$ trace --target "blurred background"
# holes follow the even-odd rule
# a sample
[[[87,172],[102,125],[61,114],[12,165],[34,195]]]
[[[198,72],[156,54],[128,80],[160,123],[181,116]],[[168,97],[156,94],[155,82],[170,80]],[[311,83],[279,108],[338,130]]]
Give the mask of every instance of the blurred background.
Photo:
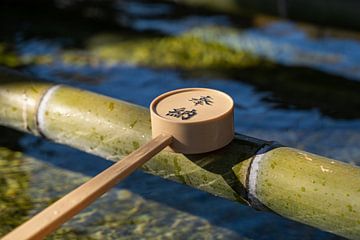
[[[222,1],[188,0],[167,1],[125,0],[1,0],[0,5],[0,65],[15,69],[46,81],[66,84],[90,90],[147,107],[153,98],[166,91],[186,87],[207,87],[222,90],[235,98],[235,108],[236,132],[263,139],[277,141],[283,144],[344,161],[354,165],[360,165],[360,17],[358,13],[360,2],[353,0],[255,0],[226,0]],[[274,214],[262,212],[138,171],[57,231],[49,239],[299,239],[343,239],[336,236],[283,218]],[[107,161],[45,140],[0,127],[0,237],[39,210],[111,164]]]

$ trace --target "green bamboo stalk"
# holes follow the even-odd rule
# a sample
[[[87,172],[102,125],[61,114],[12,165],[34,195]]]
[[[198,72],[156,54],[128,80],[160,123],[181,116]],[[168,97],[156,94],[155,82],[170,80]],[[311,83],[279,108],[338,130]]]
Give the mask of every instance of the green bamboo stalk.
[[[259,209],[273,211],[285,217],[352,239],[360,239],[360,168],[310,153],[237,134],[234,141],[226,147],[211,153],[195,155],[185,155],[163,151],[143,166],[144,171],[169,179],[174,180],[225,198],[243,203]],[[68,145],[116,162],[148,141],[151,137],[151,127],[148,109],[125,102],[67,86],[60,86],[25,80],[21,76],[11,72],[0,71],[0,124],[37,135],[41,135],[56,142]]]

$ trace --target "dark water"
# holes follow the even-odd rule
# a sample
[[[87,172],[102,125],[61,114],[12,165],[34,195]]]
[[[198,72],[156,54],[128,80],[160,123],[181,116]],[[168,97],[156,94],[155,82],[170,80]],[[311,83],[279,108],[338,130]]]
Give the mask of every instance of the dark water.
[[[236,103],[235,118],[237,132],[256,137],[280,142],[287,145],[348,162],[360,166],[360,64],[360,41],[356,38],[325,36],[301,27],[293,23],[279,20],[258,24],[252,19],[174,5],[170,3],[137,1],[72,2],[58,1],[54,4],[46,1],[34,1],[31,5],[23,4],[15,7],[5,1],[0,7],[0,21],[3,25],[0,29],[0,63],[20,70],[49,81],[76,86],[145,106],[156,96],[167,91],[184,87],[206,87],[219,89],[231,95]],[[65,239],[303,239],[337,239],[341,238],[269,213],[258,212],[250,208],[138,171],[59,231],[52,238]],[[13,131],[1,130],[1,145],[26,154],[20,157],[29,187],[30,205],[22,210],[28,215],[52,201],[87,178],[94,175],[111,164],[102,159],[28,135],[15,136]],[[4,156],[13,157],[7,150],[3,150]],[[201,53],[192,56],[187,49]]]

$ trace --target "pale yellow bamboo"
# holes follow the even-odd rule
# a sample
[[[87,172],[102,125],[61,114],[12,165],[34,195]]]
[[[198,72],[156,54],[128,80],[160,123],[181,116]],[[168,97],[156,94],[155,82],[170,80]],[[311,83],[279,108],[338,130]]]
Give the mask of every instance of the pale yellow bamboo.
[[[282,216],[352,239],[360,239],[360,168],[293,148],[279,147],[269,142],[237,134],[232,143],[225,148],[214,152],[194,156],[168,152],[162,152],[143,165],[144,171],[169,179],[177,181],[222,197],[273,211]],[[6,74],[2,77],[9,82],[0,85],[0,124],[37,134],[37,132],[56,142],[62,143],[105,158],[116,161],[122,156],[129,153],[151,139],[151,129],[149,113],[145,108],[82,90],[63,86],[59,87],[44,101],[43,95],[49,92],[45,89],[54,88],[48,84],[29,82],[19,82],[21,77]],[[36,124],[39,100],[42,104],[43,122]]]

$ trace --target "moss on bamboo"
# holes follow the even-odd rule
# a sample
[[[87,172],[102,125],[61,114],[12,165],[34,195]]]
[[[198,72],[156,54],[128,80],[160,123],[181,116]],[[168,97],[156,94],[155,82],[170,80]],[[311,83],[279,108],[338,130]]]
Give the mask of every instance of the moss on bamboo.
[[[115,161],[128,154],[151,138],[150,118],[147,110],[133,105],[89,92],[61,86],[47,103],[47,112],[46,119],[42,126],[44,135],[57,142],[70,145],[96,155]],[[190,185],[223,197],[243,202],[246,197],[245,191],[237,191],[245,188],[244,175],[240,179],[244,182],[239,182],[238,178],[233,175],[228,178],[226,174],[233,172],[232,168],[239,164],[243,164],[249,161],[252,156],[263,142],[245,142],[239,145],[240,139],[224,150],[220,150],[210,154],[190,156],[168,152],[163,152],[144,165],[144,169],[150,173]],[[235,190],[227,181],[234,181],[240,184]],[[221,164],[225,154],[228,161],[226,165]],[[113,103],[113,107],[109,108],[109,103]]]
[[[49,84],[34,82],[32,82],[29,87],[29,82],[33,79],[23,77],[16,72],[5,70],[0,72],[0,78],[2,81],[0,91],[0,100],[1,104],[0,113],[1,116],[6,116],[6,122],[3,118],[2,125],[11,126],[19,130],[25,130],[38,136],[36,118],[36,113],[39,102],[45,91],[49,88]]]
[[[296,220],[305,223],[313,222],[313,225],[321,229],[330,229],[340,235],[353,239],[358,239],[360,231],[360,170],[350,165],[323,157],[298,150],[289,148],[278,148],[267,153],[261,163],[257,184],[257,195],[260,201],[272,210],[288,218]]]
[[[259,200],[270,209],[286,217],[350,238],[355,239],[360,236],[359,220],[360,216],[359,201],[360,169],[349,165],[293,149],[285,148],[278,148],[262,155],[259,170],[256,193]],[[42,106],[46,111],[43,122],[39,122],[43,134],[50,139],[116,161],[139,146],[135,142],[141,145],[151,137],[149,114],[147,110],[131,104],[77,89],[63,86],[56,89]],[[250,163],[260,148],[268,143],[264,141],[238,135],[231,144],[220,150],[205,154],[195,155],[186,155],[163,151],[144,165],[143,169],[150,173],[174,180],[231,200],[247,203],[248,172],[251,167]],[[10,90],[14,93],[7,98],[0,98],[6,108],[19,107],[24,103],[20,101],[13,101],[26,85],[9,84],[1,88],[0,95]],[[11,115],[11,124],[5,111],[0,111],[0,121],[17,127],[17,122],[23,122],[22,114]],[[30,131],[24,127],[23,131]]]

